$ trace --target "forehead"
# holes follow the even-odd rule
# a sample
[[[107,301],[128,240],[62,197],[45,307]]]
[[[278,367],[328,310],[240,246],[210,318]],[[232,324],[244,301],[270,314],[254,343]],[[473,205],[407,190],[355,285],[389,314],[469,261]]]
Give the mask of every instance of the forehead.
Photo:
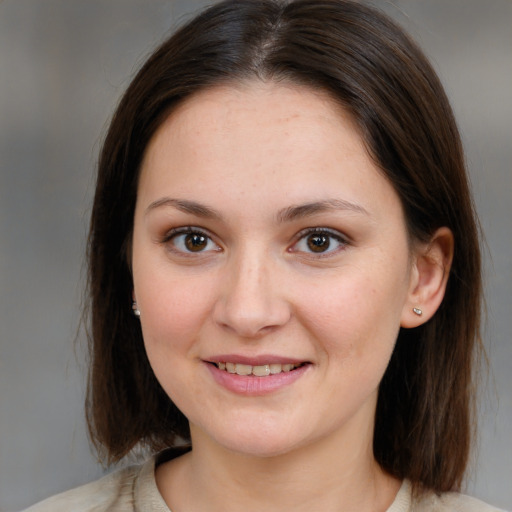
[[[244,195],[251,193],[253,198],[268,201],[268,192],[263,185],[271,179],[277,191],[294,196],[296,202],[310,201],[311,195],[324,196],[340,193],[359,203],[375,195],[384,196],[396,195],[394,189],[369,154],[357,125],[350,115],[326,92],[299,85],[280,84],[255,81],[241,84],[219,86],[199,92],[182,102],[163,122],[149,143],[142,164],[138,195],[157,196],[164,188],[175,196],[176,191],[186,194],[205,194],[216,190],[220,193],[229,186],[231,192]]]
[[[301,85],[254,81],[214,87],[192,95],[176,107],[158,129],[146,149],[142,168],[153,167],[159,162],[177,160],[183,157],[210,158],[212,164],[222,154],[245,161],[251,156],[250,152],[264,149],[268,156],[278,157],[279,153],[291,161],[296,157],[303,159],[308,153],[313,159],[330,144],[340,148],[337,158],[358,155],[364,159],[368,157],[364,143],[356,124],[348,113],[326,92]]]
[[[209,110],[208,105],[211,109],[220,106],[224,110],[228,110],[230,106],[235,106],[237,111],[244,110],[244,104],[248,111],[254,111],[254,105],[260,103],[282,105],[284,97],[290,100],[290,104],[296,103],[297,115],[310,108],[321,115],[323,110],[343,115],[344,111],[334,97],[324,90],[319,88],[304,85],[285,80],[277,82],[255,79],[222,83],[199,91],[189,96],[178,104],[171,115],[181,113],[190,109],[199,108]],[[259,111],[264,115],[270,112]]]
[[[161,125],[148,146],[142,166],[137,196],[137,211],[143,211],[153,204],[170,204],[166,199],[198,203],[220,213],[220,217],[253,226],[267,219],[273,219],[283,210],[305,204],[343,202],[358,206],[360,210],[365,210],[374,221],[380,220],[388,226],[403,222],[401,203],[394,189],[369,155],[355,122],[328,94],[304,87],[276,84],[256,83],[234,87],[219,87],[198,93],[180,104]]]

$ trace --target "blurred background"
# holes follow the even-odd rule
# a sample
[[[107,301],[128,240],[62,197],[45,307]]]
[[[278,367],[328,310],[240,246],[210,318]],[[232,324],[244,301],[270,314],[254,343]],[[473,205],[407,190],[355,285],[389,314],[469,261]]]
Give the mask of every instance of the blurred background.
[[[110,115],[134,73],[155,46],[178,25],[208,2],[181,0],[0,0],[0,512],[18,510],[50,495],[97,478],[104,472],[89,449],[83,416],[85,358],[83,336],[75,340],[79,324],[84,271],[84,249],[97,155]],[[512,509],[512,349],[511,337],[512,249],[512,0],[373,0],[410,31],[431,58],[444,83],[455,110],[463,136],[477,205],[488,244],[485,255],[488,321],[484,335],[492,371],[480,402],[481,435],[466,491],[499,506]]]

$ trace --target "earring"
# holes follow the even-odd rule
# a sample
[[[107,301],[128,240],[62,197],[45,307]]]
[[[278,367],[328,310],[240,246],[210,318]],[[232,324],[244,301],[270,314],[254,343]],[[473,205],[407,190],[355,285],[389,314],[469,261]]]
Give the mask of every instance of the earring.
[[[422,314],[422,310],[419,308],[416,307],[412,308],[413,312],[418,316],[421,316]]]
[[[137,304],[135,300],[133,300],[132,303],[132,311],[134,316],[139,317],[140,317],[140,311],[137,306]]]

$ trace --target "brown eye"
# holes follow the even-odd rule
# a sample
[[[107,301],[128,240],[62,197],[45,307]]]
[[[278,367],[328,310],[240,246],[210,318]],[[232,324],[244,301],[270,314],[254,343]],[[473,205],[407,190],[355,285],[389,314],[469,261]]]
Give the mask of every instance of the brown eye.
[[[295,244],[289,250],[292,252],[302,253],[311,255],[315,254],[319,257],[325,257],[336,254],[348,246],[349,242],[346,236],[337,230],[319,227],[304,230],[298,234],[299,238]]]
[[[320,253],[328,250],[330,246],[330,236],[323,234],[312,234],[307,237],[307,245],[309,249],[313,252]]]
[[[179,228],[170,232],[163,241],[173,252],[186,254],[219,251],[222,249],[213,241],[209,235],[199,230],[188,228]]]
[[[184,243],[187,249],[192,252],[199,252],[203,250],[207,247],[208,243],[208,238],[200,233],[191,233],[185,236]]]

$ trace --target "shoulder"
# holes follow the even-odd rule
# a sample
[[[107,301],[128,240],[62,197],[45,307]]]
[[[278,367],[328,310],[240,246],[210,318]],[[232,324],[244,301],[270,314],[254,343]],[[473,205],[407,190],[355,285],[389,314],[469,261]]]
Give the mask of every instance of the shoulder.
[[[475,498],[463,494],[452,492],[437,495],[431,492],[424,495],[418,500],[413,509],[416,512],[505,512],[495,507],[487,504]]]
[[[417,497],[413,497],[411,482],[404,480],[394,502],[387,512],[506,512],[487,504],[475,498],[463,494],[452,492],[443,493],[439,495],[431,491],[425,491]]]
[[[141,484],[141,476],[151,471],[154,467],[154,461],[150,460],[143,465],[137,466],[130,466],[112,473],[98,480],[54,496],[28,508],[23,512],[102,512],[106,511],[113,512],[127,512],[136,510],[136,496]]]
[[[62,512],[66,511],[81,512],[126,511],[133,510],[133,485],[140,470],[140,466],[132,466],[110,474],[98,480],[54,496],[28,508],[25,512]]]
[[[155,467],[159,464],[181,455],[190,449],[189,447],[182,447],[167,450],[154,456],[141,465],[130,466],[112,473],[98,480],[47,499],[25,510],[24,512],[153,512],[170,512],[158,490],[155,479]]]

